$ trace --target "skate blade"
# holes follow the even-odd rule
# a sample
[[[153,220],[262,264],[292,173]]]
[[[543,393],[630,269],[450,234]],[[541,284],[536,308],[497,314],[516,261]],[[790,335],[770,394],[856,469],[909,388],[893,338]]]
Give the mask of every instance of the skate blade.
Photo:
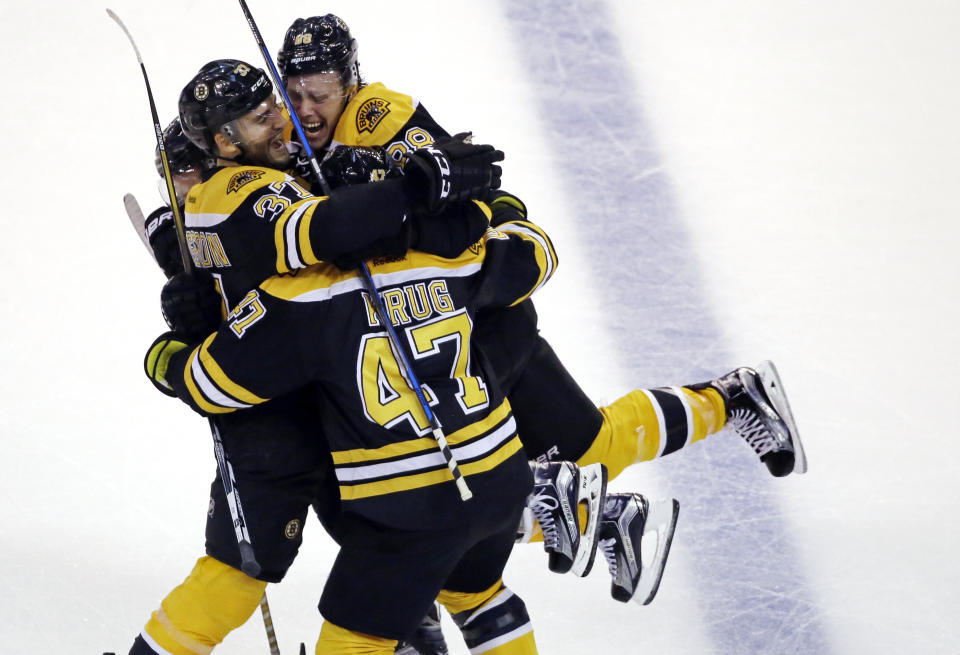
[[[654,556],[649,565],[643,565],[641,557],[642,572],[633,597],[634,601],[642,605],[648,605],[657,594],[672,543],[679,511],[679,502],[675,499],[664,499],[650,502],[644,528],[644,537],[651,533],[656,533],[657,544]],[[641,550],[645,542],[641,541]]]
[[[579,487],[578,507],[580,503],[587,503],[588,516],[586,529],[581,536],[580,543],[570,572],[579,577],[587,576],[592,568],[596,555],[602,510],[605,501],[607,480],[607,470],[604,464],[593,464],[580,468],[581,480]]]
[[[795,459],[793,473],[802,474],[807,471],[807,460],[795,421],[783,386],[777,370],[772,361],[766,360],[757,365],[755,369],[759,375],[765,392],[788,427],[793,443]]]

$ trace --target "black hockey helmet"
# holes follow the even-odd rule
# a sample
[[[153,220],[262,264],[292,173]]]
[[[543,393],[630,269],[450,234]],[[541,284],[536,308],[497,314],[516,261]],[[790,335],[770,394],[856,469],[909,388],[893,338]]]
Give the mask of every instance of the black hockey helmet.
[[[172,174],[177,175],[203,167],[205,161],[210,156],[192,143],[183,132],[180,118],[176,117],[163,132],[163,141],[168,163]],[[159,147],[155,148],[155,165],[158,173],[162,178],[164,175]]]
[[[184,88],[179,99],[179,113],[183,132],[194,145],[211,154],[215,152],[214,135],[222,126],[245,115],[257,107],[273,93],[273,86],[265,72],[261,69],[241,61],[232,59],[220,59],[205,64]]]
[[[282,48],[277,57],[278,68],[284,81],[290,76],[324,73],[338,73],[343,86],[348,87],[357,84],[359,79],[357,63],[357,40],[353,38],[347,25],[343,20],[332,14],[305,18],[299,18],[288,28]]]

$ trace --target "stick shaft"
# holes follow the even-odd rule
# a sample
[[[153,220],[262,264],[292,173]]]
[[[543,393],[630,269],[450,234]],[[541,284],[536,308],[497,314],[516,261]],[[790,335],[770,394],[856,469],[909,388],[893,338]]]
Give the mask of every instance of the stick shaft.
[[[438,433],[443,441],[438,439],[438,444],[447,464],[453,475],[462,499],[467,500],[472,497],[453,454],[447,446],[439,423],[429,405],[414,372],[402,343],[397,336],[389,320],[378,291],[366,262],[360,264],[362,274],[373,304],[385,328],[397,354],[398,363],[405,371],[406,377],[417,397],[421,406],[432,426],[435,437]],[[329,195],[329,187],[320,170],[319,164],[302,128],[301,123],[283,84],[272,57],[267,49],[260,32],[245,0],[238,0],[270,73],[277,91],[281,94],[290,114],[291,120],[319,183],[325,193]]]
[[[161,159],[168,195],[171,200],[171,207],[177,232],[180,253],[184,270],[189,271],[193,267],[187,244],[183,219],[177,202],[173,179],[166,153],[163,137],[163,131],[160,122],[147,72],[138,48],[130,32],[117,14],[107,8],[107,13],[121,28],[130,42],[134,50],[143,76],[149,103],[155,136]]]

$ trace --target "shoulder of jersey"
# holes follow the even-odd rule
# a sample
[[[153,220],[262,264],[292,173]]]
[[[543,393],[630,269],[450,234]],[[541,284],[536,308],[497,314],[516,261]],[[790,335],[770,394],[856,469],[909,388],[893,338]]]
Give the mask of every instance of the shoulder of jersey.
[[[294,271],[289,274],[274,276],[261,283],[260,289],[278,299],[295,302],[320,302],[332,299],[340,295],[362,289],[364,283],[358,271],[342,271],[331,263],[322,262]]]
[[[484,256],[485,244],[488,234],[455,259],[444,259],[430,254],[412,251],[403,256],[374,258],[368,262],[377,286],[386,286],[424,279],[443,277],[463,277],[471,275],[479,271]],[[320,302],[330,300],[342,295],[365,289],[364,281],[359,271],[342,271],[332,264],[322,262],[290,274],[274,276],[261,284],[260,288],[267,293],[282,300],[297,302]]]
[[[340,144],[354,146],[374,146],[387,144],[402,129],[414,114],[419,103],[412,97],[389,89],[379,82],[362,87],[347,105],[336,127],[333,139]]]
[[[215,205],[218,213],[231,212],[246,200],[249,195],[270,184],[291,179],[287,174],[281,171],[263,167],[247,166],[231,167],[222,168],[206,181],[193,187],[188,194],[185,206],[185,214],[190,214],[210,212]]]

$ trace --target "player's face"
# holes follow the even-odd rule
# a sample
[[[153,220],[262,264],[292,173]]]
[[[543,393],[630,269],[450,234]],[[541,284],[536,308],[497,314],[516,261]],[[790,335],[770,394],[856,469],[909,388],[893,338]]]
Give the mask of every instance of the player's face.
[[[189,191],[194,185],[198,184],[202,181],[201,174],[199,169],[190,169],[173,175],[174,188],[179,204],[183,204]]]
[[[288,165],[290,158],[283,135],[288,119],[277,103],[275,96],[271,95],[255,109],[225,127],[231,140],[242,148],[245,161],[275,168],[282,169]]]
[[[312,149],[317,150],[324,148],[330,143],[337,123],[347,102],[348,98],[337,73],[319,73],[288,78],[286,88],[294,109],[301,122],[309,144]]]

